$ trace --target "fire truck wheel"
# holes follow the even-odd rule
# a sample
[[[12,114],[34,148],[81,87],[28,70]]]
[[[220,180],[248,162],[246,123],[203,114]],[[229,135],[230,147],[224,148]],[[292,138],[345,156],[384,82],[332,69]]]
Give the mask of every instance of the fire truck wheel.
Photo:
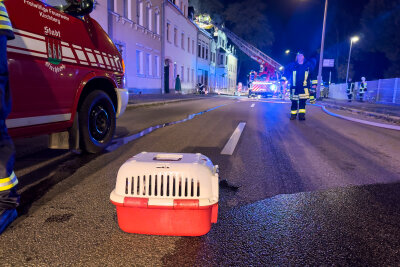
[[[116,114],[114,106],[110,98],[104,91],[97,90],[90,93],[84,100],[80,109],[79,114],[80,140],[81,148],[88,153],[98,153],[108,146],[114,135],[116,127]]]

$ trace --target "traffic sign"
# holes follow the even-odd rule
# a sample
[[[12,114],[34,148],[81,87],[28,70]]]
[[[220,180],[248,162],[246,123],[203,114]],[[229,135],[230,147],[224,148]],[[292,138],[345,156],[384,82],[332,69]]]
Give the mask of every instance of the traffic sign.
[[[334,59],[324,59],[323,63],[323,67],[334,67],[335,61]]]

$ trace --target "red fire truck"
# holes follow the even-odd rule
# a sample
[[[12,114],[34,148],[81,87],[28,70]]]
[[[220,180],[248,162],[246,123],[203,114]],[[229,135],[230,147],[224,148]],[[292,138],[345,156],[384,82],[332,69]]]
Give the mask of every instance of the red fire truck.
[[[264,53],[235,34],[223,26],[221,29],[233,43],[247,55],[251,58],[256,61],[260,64],[260,71],[258,72],[252,71],[249,76],[249,81],[248,85],[249,89],[249,97],[267,97],[278,96],[281,92],[280,87],[281,89],[280,78],[282,69],[283,71],[283,66]]]
[[[128,92],[124,89],[124,64],[120,54],[112,41],[97,22],[88,15],[93,10],[93,0],[13,0],[4,2],[9,13],[16,39],[8,42],[7,48],[12,98],[12,112],[6,121],[11,137],[25,137],[46,134],[50,134],[50,148],[80,148],[91,153],[99,152],[111,142],[116,128],[116,118],[124,113],[128,100]]]
[[[279,85],[280,87],[279,81],[275,80],[269,78],[267,74],[262,73],[258,73],[254,71],[252,71],[249,76],[249,80],[248,82],[249,86],[249,90],[248,97],[271,97],[278,96],[280,92],[279,90],[278,92]]]

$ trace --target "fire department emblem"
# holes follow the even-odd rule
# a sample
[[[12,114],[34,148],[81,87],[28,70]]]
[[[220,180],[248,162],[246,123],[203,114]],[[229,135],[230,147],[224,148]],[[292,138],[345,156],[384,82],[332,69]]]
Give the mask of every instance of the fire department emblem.
[[[57,39],[49,37],[47,37],[46,40],[47,52],[48,58],[48,62],[49,62],[55,65],[59,65],[62,61],[62,56],[61,41]]]

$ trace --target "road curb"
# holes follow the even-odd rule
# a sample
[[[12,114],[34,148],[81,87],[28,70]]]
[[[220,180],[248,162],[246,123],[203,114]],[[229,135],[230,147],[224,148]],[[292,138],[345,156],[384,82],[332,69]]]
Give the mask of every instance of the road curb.
[[[132,104],[128,104],[127,109],[133,109],[142,107],[155,106],[163,105],[171,103],[175,103],[189,101],[193,101],[202,99],[206,99],[204,98],[189,98],[185,99],[180,99],[168,100],[151,102]]]
[[[350,108],[342,106],[335,105],[323,103],[320,103],[323,105],[327,108],[331,108],[339,110],[350,111],[350,112],[359,114],[385,120],[385,121],[393,123],[400,124],[400,117],[391,115],[386,115],[386,114],[368,111],[362,110],[360,109]]]
[[[380,123],[375,122],[366,120],[356,119],[357,118],[342,115],[329,111],[326,107],[326,106],[318,104],[314,104],[314,106],[320,107],[326,113],[331,116],[346,120],[356,122],[358,123],[372,126],[382,128],[393,130],[400,131],[400,126],[397,125]]]

